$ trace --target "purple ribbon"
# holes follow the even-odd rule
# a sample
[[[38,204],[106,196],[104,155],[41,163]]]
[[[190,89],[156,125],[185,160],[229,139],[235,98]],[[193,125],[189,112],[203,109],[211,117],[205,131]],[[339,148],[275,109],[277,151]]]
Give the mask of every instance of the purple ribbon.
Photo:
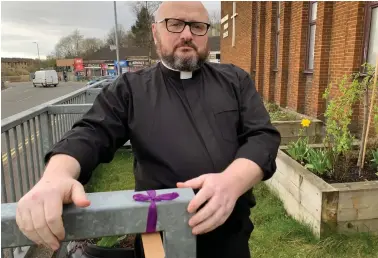
[[[141,202],[151,202],[148,213],[147,222],[146,232],[151,233],[156,232],[157,216],[157,211],[156,202],[158,202],[166,200],[173,200],[175,199],[180,195],[176,192],[169,193],[165,194],[157,195],[155,190],[147,190],[148,195],[142,194],[137,194],[133,195],[133,199],[136,201]]]

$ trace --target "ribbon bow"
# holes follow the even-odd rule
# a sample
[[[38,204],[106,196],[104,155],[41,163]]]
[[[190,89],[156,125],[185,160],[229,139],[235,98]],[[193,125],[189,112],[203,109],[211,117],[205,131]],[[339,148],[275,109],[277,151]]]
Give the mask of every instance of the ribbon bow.
[[[147,222],[146,232],[149,233],[156,232],[157,216],[157,211],[156,202],[158,202],[166,200],[173,200],[175,199],[180,195],[176,192],[169,193],[165,194],[157,195],[155,190],[147,190],[147,195],[143,194],[137,194],[133,195],[133,199],[136,201],[141,202],[151,202],[148,213]]]

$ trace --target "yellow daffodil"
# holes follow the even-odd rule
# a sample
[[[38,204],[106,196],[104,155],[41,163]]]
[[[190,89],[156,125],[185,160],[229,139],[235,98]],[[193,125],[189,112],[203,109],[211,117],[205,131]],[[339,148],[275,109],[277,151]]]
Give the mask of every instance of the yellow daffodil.
[[[309,126],[311,123],[312,122],[308,119],[302,119],[301,123],[302,127],[309,127]]]

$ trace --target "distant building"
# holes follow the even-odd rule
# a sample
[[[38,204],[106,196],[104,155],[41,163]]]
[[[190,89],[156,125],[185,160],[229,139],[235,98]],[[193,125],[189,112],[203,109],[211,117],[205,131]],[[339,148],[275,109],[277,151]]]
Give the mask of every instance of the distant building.
[[[74,68],[74,59],[57,59],[56,62],[57,69],[55,69],[59,72],[65,71],[68,72],[73,72]]]
[[[30,66],[39,61],[37,61],[33,59],[27,58],[1,58],[1,65],[3,68],[14,69],[25,69]]]
[[[220,63],[221,58],[220,43],[220,37],[218,36],[212,36],[214,37],[209,37],[209,41],[210,53],[208,58],[210,62],[213,62]]]

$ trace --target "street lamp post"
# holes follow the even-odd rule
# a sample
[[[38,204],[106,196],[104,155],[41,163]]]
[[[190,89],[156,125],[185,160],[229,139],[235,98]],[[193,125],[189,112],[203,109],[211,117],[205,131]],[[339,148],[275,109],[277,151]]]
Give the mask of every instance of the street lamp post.
[[[117,16],[116,5],[116,1],[114,1],[114,10],[115,26],[115,33],[116,47],[117,63],[118,77],[121,73],[121,70],[119,60],[119,50],[118,35],[118,31]]]
[[[40,68],[41,64],[41,63],[39,51],[39,47],[38,42],[32,42],[35,43],[37,46],[37,50],[39,62],[39,70],[41,67]]]

